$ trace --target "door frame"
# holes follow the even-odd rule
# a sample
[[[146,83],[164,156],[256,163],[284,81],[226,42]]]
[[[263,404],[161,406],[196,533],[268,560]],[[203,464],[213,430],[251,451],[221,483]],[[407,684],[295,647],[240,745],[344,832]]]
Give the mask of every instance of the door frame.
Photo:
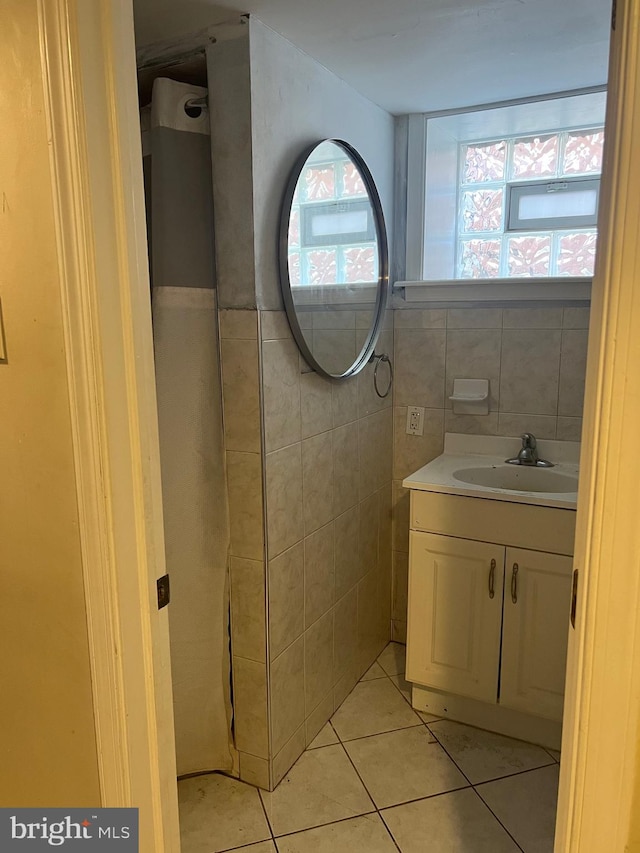
[[[179,851],[167,614],[155,608],[155,578],[164,573],[163,534],[141,158],[131,0],[38,0],[49,120],[69,376],[101,784],[103,805],[134,805],[141,808],[141,851]],[[636,450],[640,426],[640,296],[640,231],[640,163],[633,155],[640,107],[639,4],[633,0],[617,0],[617,19],[612,41],[606,147],[600,221],[601,245],[593,291],[575,562],[580,574],[576,630],[571,632],[555,853],[625,850],[631,825],[640,701],[640,532],[635,503],[640,478],[640,456]]]
[[[102,807],[131,806],[140,809],[140,851],[176,853],[180,850],[167,609],[157,610],[156,579],[165,573],[161,488],[142,169],[132,5],[131,0],[37,0],[59,263],[89,645]]]
[[[640,429],[640,159],[637,155],[640,111],[640,4],[634,0],[614,0],[602,196],[599,223],[600,246],[593,286],[574,566],[579,572],[575,631],[570,629],[562,754],[555,853],[595,853],[631,850],[630,833],[638,833],[638,824],[633,828],[633,801],[637,797],[638,737],[640,718],[640,519],[639,510],[640,456],[636,451]]]

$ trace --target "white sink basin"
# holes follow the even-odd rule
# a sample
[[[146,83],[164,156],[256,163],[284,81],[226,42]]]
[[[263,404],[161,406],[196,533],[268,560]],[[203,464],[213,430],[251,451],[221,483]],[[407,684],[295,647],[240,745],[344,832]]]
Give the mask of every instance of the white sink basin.
[[[506,464],[505,460],[514,457],[519,451],[522,441],[516,437],[480,436],[446,433],[443,453],[402,481],[404,487],[414,490],[509,502],[576,510],[580,447],[578,443],[542,439],[538,444],[540,457],[551,460],[555,465],[551,469]]]
[[[504,465],[500,466],[463,468],[452,472],[453,478],[459,482],[493,488],[513,491],[562,494],[577,493],[578,477],[557,472],[552,469],[521,466]]]

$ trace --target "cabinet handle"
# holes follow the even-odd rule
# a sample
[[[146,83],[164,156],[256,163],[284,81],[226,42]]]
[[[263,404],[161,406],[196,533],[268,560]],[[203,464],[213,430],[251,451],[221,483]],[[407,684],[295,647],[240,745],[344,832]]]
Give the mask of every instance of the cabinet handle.
[[[496,559],[491,560],[490,568],[488,585],[489,593],[489,598],[493,599],[495,595],[495,590],[494,585],[495,581]]]
[[[512,568],[511,589],[511,595],[512,601],[515,605],[517,602],[517,577],[519,569],[518,563],[514,563]]]

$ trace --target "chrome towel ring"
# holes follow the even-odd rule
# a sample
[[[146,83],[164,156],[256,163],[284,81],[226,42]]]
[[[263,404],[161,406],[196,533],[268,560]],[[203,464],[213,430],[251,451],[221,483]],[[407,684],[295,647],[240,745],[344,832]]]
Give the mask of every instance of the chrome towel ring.
[[[386,398],[390,392],[393,384],[394,377],[392,364],[390,358],[387,354],[377,354],[374,352],[371,357],[371,361],[376,361],[373,377],[375,391],[380,398]],[[388,382],[386,390],[382,393],[379,386],[378,372],[381,362],[388,364]]]

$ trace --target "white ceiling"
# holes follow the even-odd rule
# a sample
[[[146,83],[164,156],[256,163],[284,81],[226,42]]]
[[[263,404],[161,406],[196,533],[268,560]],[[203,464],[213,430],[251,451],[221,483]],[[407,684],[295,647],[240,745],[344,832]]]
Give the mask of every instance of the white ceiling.
[[[394,114],[449,109],[598,85],[606,83],[611,0],[228,0],[222,5],[202,0],[133,0],[138,46],[182,36],[224,21],[239,11],[252,13],[375,102]]]

